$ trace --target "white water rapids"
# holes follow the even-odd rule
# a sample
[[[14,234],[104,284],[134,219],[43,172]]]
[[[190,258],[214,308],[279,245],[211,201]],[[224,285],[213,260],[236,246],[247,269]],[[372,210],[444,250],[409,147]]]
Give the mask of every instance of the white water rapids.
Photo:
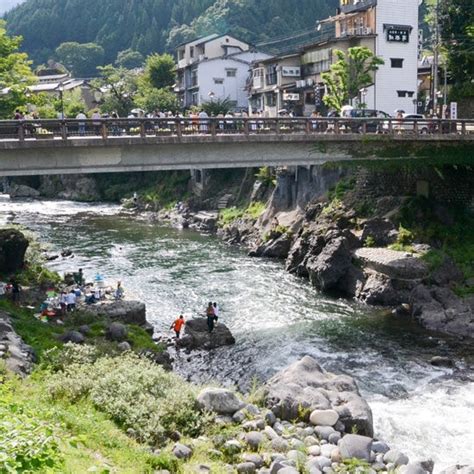
[[[145,301],[149,319],[159,331],[166,331],[172,319],[182,310],[188,318],[201,313],[208,299],[220,302],[222,319],[229,325],[237,340],[236,346],[192,357],[178,356],[177,370],[190,380],[199,381],[215,379],[223,383],[236,383],[243,389],[248,388],[254,377],[261,381],[305,354],[313,355],[327,370],[354,375],[373,412],[377,436],[407,454],[412,461],[433,458],[436,471],[456,463],[473,463],[474,443],[474,385],[472,376],[473,348],[439,336],[427,334],[411,323],[398,320],[378,310],[321,295],[305,281],[287,274],[280,263],[248,258],[243,251],[228,247],[214,238],[169,228],[119,215],[119,207],[110,205],[92,205],[59,201],[38,201],[28,202],[0,200],[0,224],[16,223],[28,226],[56,252],[67,247],[73,251],[74,258],[54,260],[49,265],[60,272],[83,269],[88,279],[100,271],[111,283],[121,279],[128,294]],[[447,355],[456,360],[457,370],[435,368],[428,363],[433,355]]]

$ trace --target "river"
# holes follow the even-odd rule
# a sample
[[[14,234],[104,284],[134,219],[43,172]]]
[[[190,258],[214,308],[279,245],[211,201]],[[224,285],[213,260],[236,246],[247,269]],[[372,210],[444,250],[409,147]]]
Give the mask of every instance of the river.
[[[376,433],[379,437],[408,454],[412,460],[434,459],[435,471],[452,464],[473,462],[474,442],[474,386],[472,372],[474,356],[472,348],[422,331],[413,323],[402,321],[379,310],[322,295],[305,281],[288,274],[280,263],[249,258],[243,250],[229,247],[215,238],[131,218],[120,214],[120,208],[110,205],[91,205],[64,201],[24,202],[0,201],[0,225],[8,221],[28,226],[55,251],[67,248],[73,251],[74,257],[51,262],[49,267],[62,273],[83,268],[88,280],[100,271],[111,284],[121,279],[128,296],[144,301],[147,306],[147,316],[158,332],[166,332],[173,318],[181,312],[188,318],[202,314],[208,300],[218,301],[221,308],[221,318],[230,328],[238,341],[234,347],[217,350],[210,354],[176,355],[176,370],[190,380],[198,382],[214,380],[224,384],[237,384],[243,391],[307,354],[314,356],[327,370],[353,375],[373,410]],[[432,367],[428,362],[433,355],[447,355],[455,358],[458,370]]]

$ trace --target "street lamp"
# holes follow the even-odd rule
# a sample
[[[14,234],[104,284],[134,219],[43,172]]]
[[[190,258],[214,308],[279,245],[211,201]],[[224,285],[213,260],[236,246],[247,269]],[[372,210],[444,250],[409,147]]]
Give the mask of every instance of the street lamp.
[[[362,109],[367,107],[366,106],[365,99],[368,92],[369,91],[365,88],[363,88],[359,90],[361,97],[361,103],[360,105]]]

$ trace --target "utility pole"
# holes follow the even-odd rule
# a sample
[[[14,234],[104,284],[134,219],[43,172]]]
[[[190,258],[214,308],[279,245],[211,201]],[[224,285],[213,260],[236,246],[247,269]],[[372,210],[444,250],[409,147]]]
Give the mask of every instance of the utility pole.
[[[434,46],[433,51],[434,55],[433,62],[433,98],[432,102],[433,106],[433,113],[437,114],[438,99],[437,95],[438,89],[438,80],[439,58],[440,35],[439,22],[439,0],[436,0],[435,13],[435,21]]]

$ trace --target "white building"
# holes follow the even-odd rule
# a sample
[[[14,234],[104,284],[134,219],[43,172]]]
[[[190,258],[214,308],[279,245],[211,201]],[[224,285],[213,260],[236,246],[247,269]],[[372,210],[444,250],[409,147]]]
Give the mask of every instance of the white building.
[[[374,76],[374,84],[364,91],[363,102],[371,109],[381,110],[391,114],[400,109],[410,112],[416,110],[418,82],[417,78],[418,60],[418,0],[341,0],[341,11],[336,20],[336,37],[343,38],[355,35],[361,36],[368,34],[375,33],[373,52],[384,60],[384,65],[380,66]]]
[[[218,99],[229,99],[233,104],[234,109],[248,109],[248,100],[246,87],[249,76],[250,65],[255,61],[268,58],[268,55],[254,51],[249,44],[241,41],[229,35],[218,35],[214,34],[179,46],[177,50],[178,64],[178,78],[176,90],[181,101],[182,107],[187,108],[193,105],[200,105],[205,102]]]

